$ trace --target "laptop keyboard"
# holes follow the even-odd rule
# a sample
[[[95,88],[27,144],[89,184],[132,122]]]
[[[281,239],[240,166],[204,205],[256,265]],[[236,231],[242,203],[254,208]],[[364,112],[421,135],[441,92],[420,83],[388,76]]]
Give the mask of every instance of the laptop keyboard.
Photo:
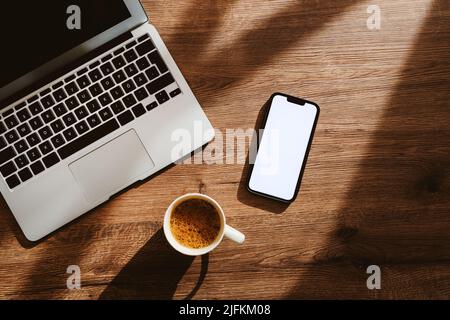
[[[182,93],[149,36],[145,35],[138,39],[134,39],[119,49],[98,59],[87,67],[72,74],[56,84],[0,115],[0,172],[11,190],[17,187],[105,136],[126,125]],[[152,101],[144,106],[142,100]]]

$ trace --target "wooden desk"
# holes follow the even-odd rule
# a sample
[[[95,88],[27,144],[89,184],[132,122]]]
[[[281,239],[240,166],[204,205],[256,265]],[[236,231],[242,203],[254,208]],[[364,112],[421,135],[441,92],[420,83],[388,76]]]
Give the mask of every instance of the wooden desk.
[[[311,99],[321,105],[322,114],[298,201],[287,208],[246,193],[242,180],[247,168],[243,165],[182,165],[173,167],[155,178],[124,193],[34,246],[25,241],[4,202],[0,212],[0,298],[96,299],[101,298],[193,298],[197,299],[310,298],[448,298],[450,293],[450,3],[445,0],[380,0],[382,23],[380,31],[369,31],[366,25],[367,8],[373,1],[344,0],[338,1],[252,0],[228,1],[161,1],[143,1],[146,8],[215,127],[221,130],[229,128],[253,128],[260,109],[273,91],[280,91]],[[184,193],[199,191],[216,198],[225,208],[230,223],[245,232],[248,240],[242,247],[226,241],[211,256],[194,259],[179,256],[167,246],[160,230],[165,209],[174,198]],[[373,264],[380,265],[382,273],[382,290],[369,291],[366,286],[366,268]],[[82,272],[82,290],[66,290],[66,267],[79,264]]]

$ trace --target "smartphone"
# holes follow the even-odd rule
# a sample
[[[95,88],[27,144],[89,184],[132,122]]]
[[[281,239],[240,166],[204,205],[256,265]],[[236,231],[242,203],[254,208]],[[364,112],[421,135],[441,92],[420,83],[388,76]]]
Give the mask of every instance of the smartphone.
[[[312,102],[280,93],[274,93],[268,102],[268,108],[262,128],[256,156],[250,164],[250,171],[247,187],[252,193],[287,203],[293,202],[297,197],[306,163],[319,117],[320,109],[318,105]]]

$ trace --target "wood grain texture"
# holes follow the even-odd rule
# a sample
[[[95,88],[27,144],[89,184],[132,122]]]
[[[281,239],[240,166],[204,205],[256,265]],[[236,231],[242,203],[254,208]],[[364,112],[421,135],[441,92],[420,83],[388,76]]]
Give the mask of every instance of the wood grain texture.
[[[35,245],[25,241],[9,210],[2,200],[0,209],[0,299],[108,299],[112,298],[173,299],[191,298],[201,299],[406,298],[450,298],[450,3],[445,0],[377,0],[382,12],[381,31],[369,31],[366,25],[367,8],[373,1],[344,0],[338,1],[295,0],[157,1],[142,2],[214,126],[222,131],[228,128],[253,128],[261,108],[272,92],[279,91],[313,100],[321,106],[322,112],[299,198],[288,207],[250,195],[244,185],[247,167],[243,165],[185,165],[173,166],[153,179],[129,190]],[[223,205],[230,223],[248,235],[242,247],[226,241],[210,256],[194,259],[180,256],[168,247],[160,230],[165,209],[174,198],[184,193],[199,191],[214,197]],[[380,265],[382,272],[382,290],[372,292],[366,288],[366,267],[372,264]],[[82,290],[66,290],[66,267],[79,264],[82,271]]]

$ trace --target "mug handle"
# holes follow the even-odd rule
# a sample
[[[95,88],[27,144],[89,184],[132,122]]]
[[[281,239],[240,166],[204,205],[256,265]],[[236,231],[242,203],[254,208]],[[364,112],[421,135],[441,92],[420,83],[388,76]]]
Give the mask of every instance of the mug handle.
[[[240,244],[244,243],[245,239],[245,235],[239,231],[228,225],[225,226],[224,234],[227,238],[239,244]]]

